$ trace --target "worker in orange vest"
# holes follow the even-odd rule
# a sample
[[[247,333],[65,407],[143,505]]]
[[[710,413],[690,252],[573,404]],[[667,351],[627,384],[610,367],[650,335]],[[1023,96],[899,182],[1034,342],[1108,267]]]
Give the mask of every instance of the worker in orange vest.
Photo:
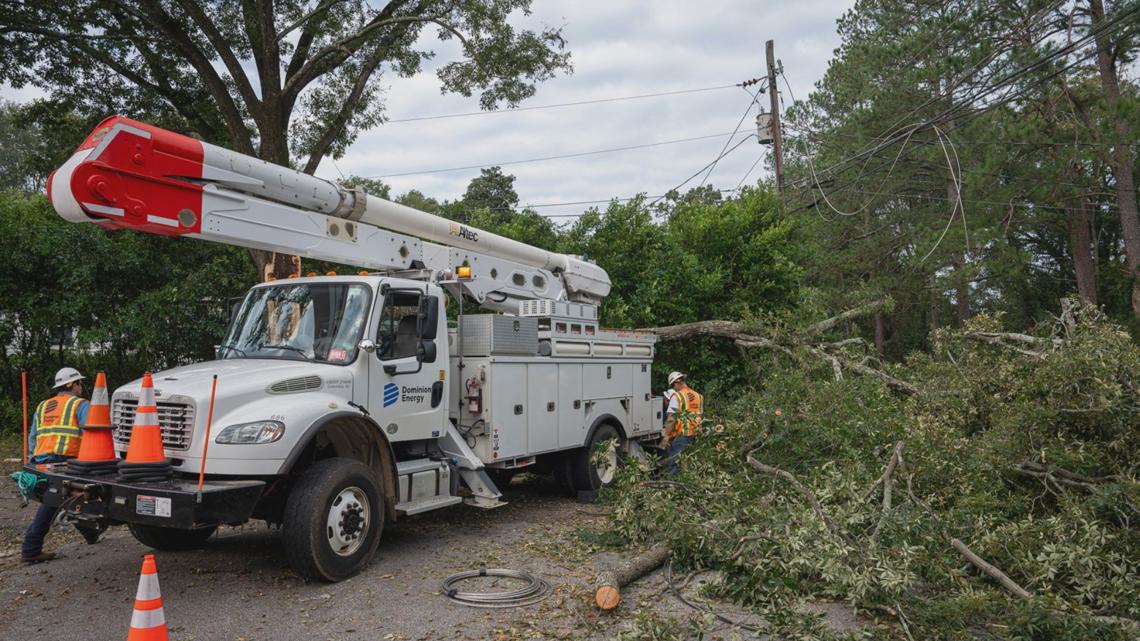
[[[684,374],[675,371],[669,374],[667,381],[671,389],[666,392],[665,444],[668,449],[667,457],[668,475],[675,476],[679,468],[678,458],[681,453],[694,439],[703,420],[703,396],[688,385]]]
[[[84,376],[74,368],[64,367],[57,372],[53,387],[56,391],[56,395],[40,403],[35,412],[29,437],[29,459],[32,464],[59,463],[75,457],[78,453],[90,402],[82,398]],[[57,554],[42,550],[44,540],[58,511],[58,507],[41,504],[31,524],[25,534],[21,550],[21,557],[24,563],[36,563],[52,560]],[[77,529],[90,545],[98,541],[99,531],[77,525]]]

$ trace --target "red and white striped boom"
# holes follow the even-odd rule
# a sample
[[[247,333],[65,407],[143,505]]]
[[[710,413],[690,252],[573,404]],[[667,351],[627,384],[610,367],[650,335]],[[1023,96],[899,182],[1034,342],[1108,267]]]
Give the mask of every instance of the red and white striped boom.
[[[361,191],[120,116],[105,119],[48,180],[48,195],[59,215],[72,222],[94,222],[106,227],[173,236],[190,236],[229,244],[299,255],[373,270],[449,269],[461,264],[471,265],[479,276],[499,283],[484,282],[474,293],[502,295],[513,304],[498,306],[509,312],[518,300],[553,299],[599,304],[611,289],[605,270],[582,258],[548,251],[367,194]]]

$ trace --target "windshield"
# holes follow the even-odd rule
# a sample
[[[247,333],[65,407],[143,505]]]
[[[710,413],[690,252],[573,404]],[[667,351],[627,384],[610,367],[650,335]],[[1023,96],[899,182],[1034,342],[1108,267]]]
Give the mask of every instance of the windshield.
[[[370,288],[360,284],[313,283],[309,284],[285,284],[256,288],[248,293],[232,323],[220,351],[222,358],[273,358],[316,361],[339,364],[351,363],[355,358],[371,299]]]

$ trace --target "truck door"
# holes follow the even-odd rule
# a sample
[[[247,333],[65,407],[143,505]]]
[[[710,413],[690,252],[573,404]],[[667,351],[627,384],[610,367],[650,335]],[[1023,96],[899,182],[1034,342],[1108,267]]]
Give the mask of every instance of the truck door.
[[[428,294],[421,287],[382,287],[378,310],[374,352],[369,361],[369,409],[373,417],[393,441],[433,438],[441,435],[447,416],[447,385],[445,380],[448,361],[445,318],[441,296]]]

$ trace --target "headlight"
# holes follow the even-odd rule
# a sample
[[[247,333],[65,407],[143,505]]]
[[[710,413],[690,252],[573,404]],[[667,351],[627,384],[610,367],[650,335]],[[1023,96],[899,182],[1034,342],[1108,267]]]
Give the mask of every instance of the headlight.
[[[255,444],[270,443],[279,440],[285,430],[284,424],[278,421],[267,420],[229,426],[223,429],[214,440],[218,444]]]

